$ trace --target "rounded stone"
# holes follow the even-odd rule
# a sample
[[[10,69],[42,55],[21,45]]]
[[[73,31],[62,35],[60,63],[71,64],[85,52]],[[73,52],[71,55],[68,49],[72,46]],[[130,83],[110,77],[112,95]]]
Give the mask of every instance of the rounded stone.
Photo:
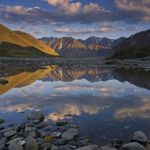
[[[124,144],[121,148],[121,150],[146,150],[144,146],[139,143],[135,142],[131,142],[131,143]]]
[[[148,140],[146,135],[141,131],[137,131],[132,134],[134,135],[131,135],[130,140],[135,142],[144,143],[148,141],[146,140]]]
[[[37,141],[31,136],[27,136],[25,140],[26,142],[25,146],[25,150],[38,150],[39,149],[39,145]]]

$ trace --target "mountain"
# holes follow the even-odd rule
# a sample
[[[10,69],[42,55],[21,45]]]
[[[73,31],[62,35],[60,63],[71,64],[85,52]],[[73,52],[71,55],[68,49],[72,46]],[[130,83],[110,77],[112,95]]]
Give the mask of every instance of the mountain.
[[[103,46],[104,47],[111,47],[112,44],[114,40],[112,39],[107,38],[103,37],[105,38],[101,38],[93,36],[91,37],[90,37],[82,42],[86,43],[84,44],[98,44]]]
[[[14,32],[9,29],[3,25],[0,24],[0,56],[6,56],[13,57],[11,56],[17,57],[26,56],[30,57],[35,56],[49,56],[49,55],[53,56],[57,56],[58,54],[56,51],[51,48],[41,41],[37,39],[29,34],[20,31],[16,31]]]
[[[72,37],[55,38],[49,37],[51,38],[44,38],[40,39],[48,43],[48,45],[54,49],[56,49],[58,53],[62,56],[71,57],[82,57],[101,56],[105,56],[110,55],[110,52],[112,40],[111,39],[103,38],[91,37],[85,40],[77,39],[72,38]],[[50,40],[49,42],[47,41]]]
[[[46,44],[50,42],[51,41],[57,40],[59,38],[55,37],[43,37],[38,39],[40,40],[46,43]]]
[[[14,32],[23,38],[28,41],[30,41],[31,44],[35,46],[33,47],[37,47],[36,48],[41,50],[42,52],[52,55],[57,55],[56,51],[53,49],[47,46],[46,44],[41,41],[37,39],[31,35],[27,33],[19,31],[14,31]]]
[[[113,58],[125,59],[126,58],[136,58],[150,56],[150,30],[145,31],[141,32],[135,34],[135,35],[130,36],[129,38],[125,38],[123,39],[117,44],[112,48],[115,52],[113,56]]]
[[[79,41],[71,37],[64,37],[53,41],[50,41],[50,46],[55,49],[56,49],[58,53],[62,56],[70,57],[77,56],[88,56],[90,52],[91,55],[91,52],[87,50],[87,49],[86,45],[85,45]]]

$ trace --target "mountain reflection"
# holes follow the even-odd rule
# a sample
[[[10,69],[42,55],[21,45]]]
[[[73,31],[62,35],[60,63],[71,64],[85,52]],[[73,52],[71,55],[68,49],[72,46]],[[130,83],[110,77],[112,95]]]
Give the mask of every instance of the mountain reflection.
[[[26,86],[31,84],[37,80],[42,78],[46,76],[48,76],[49,73],[51,73],[49,72],[53,70],[53,66],[47,66],[46,69],[42,70],[44,69],[39,69],[32,72],[31,71],[29,72],[25,72],[27,71],[20,72],[17,74],[11,75],[7,77],[3,78],[4,79],[8,80],[8,83],[4,85],[0,85],[0,95],[1,95],[10,90],[13,88],[21,87]]]
[[[149,90],[150,86],[148,81],[149,77],[149,72],[145,73],[139,72],[135,72],[127,70],[111,70],[106,68],[98,67],[93,67],[89,68],[82,66],[77,68],[72,67],[46,66],[45,68],[37,69],[33,71],[25,71],[3,78],[8,80],[8,84],[0,85],[0,110],[3,112],[27,111],[33,109],[37,110],[41,109],[47,110],[47,118],[54,121],[64,119],[66,115],[78,116],[82,116],[83,114],[87,114],[90,116],[96,115],[100,115],[104,112],[108,110],[110,111],[109,118],[117,120],[126,120],[136,118],[150,118],[150,92]]]

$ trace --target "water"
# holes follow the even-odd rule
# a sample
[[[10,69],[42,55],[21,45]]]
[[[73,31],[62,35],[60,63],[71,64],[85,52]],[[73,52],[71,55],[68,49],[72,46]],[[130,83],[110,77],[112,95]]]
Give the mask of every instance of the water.
[[[32,69],[27,68],[21,69],[12,68],[5,70],[3,70],[5,73],[3,78],[9,80],[8,84],[0,85],[0,117],[5,119],[8,122],[18,123],[24,121],[27,113],[32,110],[42,110],[48,121],[53,122],[64,119],[68,119],[79,126],[80,128],[81,135],[90,137],[95,143],[105,142],[113,138],[122,138],[126,139],[132,132],[139,130],[144,131],[150,137],[150,130],[149,126],[150,122],[150,72],[146,72],[133,70],[113,70],[100,66],[89,67],[83,66],[71,66],[67,67],[51,66],[46,66],[45,68],[39,69],[36,68]]]

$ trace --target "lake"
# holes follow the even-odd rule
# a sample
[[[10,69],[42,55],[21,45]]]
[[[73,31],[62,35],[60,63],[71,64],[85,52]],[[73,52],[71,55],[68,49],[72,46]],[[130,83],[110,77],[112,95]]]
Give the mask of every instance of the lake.
[[[120,69],[116,70],[101,66],[81,66],[77,65],[75,66],[46,66],[40,69],[36,67],[31,68],[27,67],[21,68],[9,68],[1,72],[4,79],[8,80],[8,83],[4,85],[0,85],[0,118],[4,118],[8,122],[15,123],[17,124],[26,120],[25,115],[32,110],[41,110],[45,115],[47,120],[53,123],[56,121],[66,119],[78,125],[81,135],[90,137],[95,143],[105,142],[114,138],[126,138],[135,131],[140,130],[144,131],[150,137],[150,127],[149,129],[150,121],[150,72],[146,72],[135,70],[128,70]]]

